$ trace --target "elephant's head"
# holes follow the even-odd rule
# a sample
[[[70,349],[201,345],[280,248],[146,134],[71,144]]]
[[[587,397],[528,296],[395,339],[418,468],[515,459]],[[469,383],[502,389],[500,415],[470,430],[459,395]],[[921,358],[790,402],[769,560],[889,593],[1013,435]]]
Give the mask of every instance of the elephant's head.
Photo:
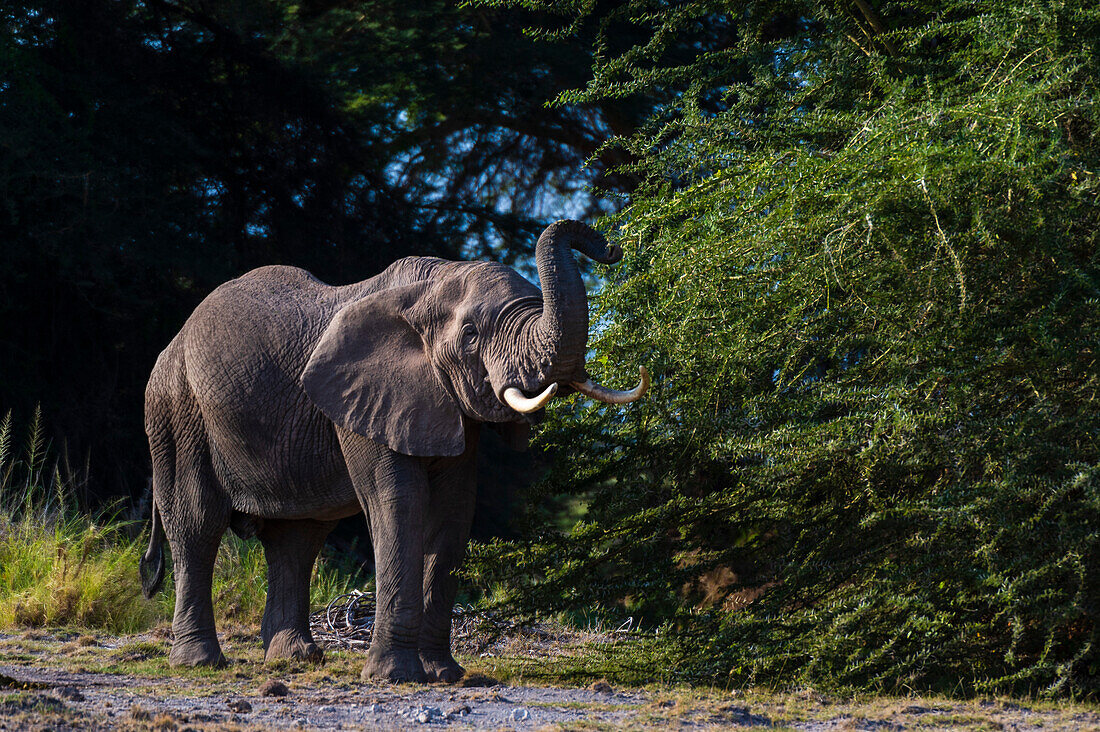
[[[379,278],[382,286],[340,309],[314,349],[301,379],[307,394],[324,413],[339,424],[409,455],[458,455],[465,449],[462,414],[480,422],[516,422],[542,409],[563,385],[605,402],[626,403],[641,397],[649,385],[644,367],[640,385],[625,393],[591,383],[584,368],[588,323],[587,295],[571,249],[610,265],[623,256],[590,227],[575,221],[560,221],[545,229],[536,246],[536,260],[542,291],[508,267],[495,263],[465,263],[415,257],[396,263]]]

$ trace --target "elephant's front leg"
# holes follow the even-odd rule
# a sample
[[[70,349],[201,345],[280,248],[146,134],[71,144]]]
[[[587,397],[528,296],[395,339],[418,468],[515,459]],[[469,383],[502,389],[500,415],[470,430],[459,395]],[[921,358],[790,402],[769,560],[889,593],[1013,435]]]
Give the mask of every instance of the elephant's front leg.
[[[438,472],[433,471],[424,549],[424,614],[420,637],[420,657],[429,681],[455,682],[462,678],[466,670],[452,656],[451,641],[452,613],[458,585],[456,573],[464,558],[476,502],[476,443],[464,456],[442,460]]]
[[[425,681],[426,677],[418,650],[423,611],[422,596],[424,560],[423,551],[423,534],[428,486],[427,476],[422,460],[396,453],[365,438],[338,428],[337,432],[355,489],[368,514],[374,548],[376,575],[376,613],[371,645],[362,674],[363,679],[384,679],[392,682]]]

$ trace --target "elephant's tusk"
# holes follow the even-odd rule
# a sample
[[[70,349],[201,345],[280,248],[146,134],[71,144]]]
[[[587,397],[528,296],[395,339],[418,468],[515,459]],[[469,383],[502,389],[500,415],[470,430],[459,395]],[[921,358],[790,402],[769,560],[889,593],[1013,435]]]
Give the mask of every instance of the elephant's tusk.
[[[507,387],[503,393],[503,399],[513,410],[524,414],[531,413],[543,408],[558,391],[558,383],[551,383],[541,394],[532,398],[525,397],[517,387]]]
[[[614,390],[595,383],[589,379],[583,383],[571,382],[571,386],[585,395],[602,402],[613,404],[627,404],[635,401],[645,394],[650,385],[650,377],[646,368],[641,365],[640,370],[640,382],[634,389],[627,391]]]

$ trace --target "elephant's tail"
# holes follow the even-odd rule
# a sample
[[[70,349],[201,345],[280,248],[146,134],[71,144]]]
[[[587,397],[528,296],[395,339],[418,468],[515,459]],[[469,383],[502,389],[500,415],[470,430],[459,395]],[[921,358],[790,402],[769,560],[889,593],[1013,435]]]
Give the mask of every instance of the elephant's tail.
[[[165,565],[163,545],[165,537],[161,523],[161,519],[154,493],[152,504],[152,520],[150,541],[146,551],[140,560],[139,569],[143,593],[146,598],[151,598],[161,587],[165,571]]]

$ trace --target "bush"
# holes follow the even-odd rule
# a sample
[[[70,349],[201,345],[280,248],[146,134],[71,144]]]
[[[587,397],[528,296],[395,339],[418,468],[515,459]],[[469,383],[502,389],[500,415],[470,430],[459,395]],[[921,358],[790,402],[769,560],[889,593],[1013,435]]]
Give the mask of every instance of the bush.
[[[646,132],[618,142],[636,158],[630,170],[642,183],[626,208],[608,223],[628,255],[601,294],[593,362],[602,382],[626,382],[640,360],[656,377],[648,398],[628,410],[585,404],[560,406],[540,439],[562,457],[541,495],[581,497],[588,511],[570,532],[559,534],[536,512],[529,519],[533,541],[482,549],[473,574],[509,588],[512,606],[527,612],[589,605],[667,625],[683,677],[739,684],[1095,695],[1100,689],[1100,367],[1100,106],[1100,10],[1087,3],[1002,2],[882,2],[880,17],[870,4],[735,3],[719,14],[709,2],[621,3],[601,23],[600,59],[588,90],[562,95],[567,103],[647,91],[669,100]],[[653,31],[647,42],[622,50],[609,30],[626,21]]]

